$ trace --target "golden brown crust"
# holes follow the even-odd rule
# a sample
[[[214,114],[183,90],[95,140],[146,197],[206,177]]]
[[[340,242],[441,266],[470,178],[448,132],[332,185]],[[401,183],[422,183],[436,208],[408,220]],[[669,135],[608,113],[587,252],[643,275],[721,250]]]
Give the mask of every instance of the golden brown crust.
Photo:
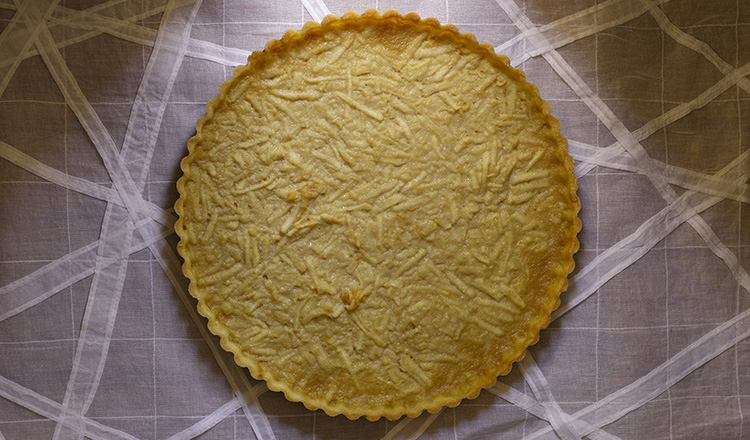
[[[535,86],[526,83],[523,71],[510,66],[508,58],[502,55],[496,55],[491,45],[478,43],[473,34],[460,34],[454,25],[441,26],[435,18],[421,19],[415,12],[403,15],[391,10],[381,14],[374,10],[369,10],[360,15],[349,11],[341,17],[326,16],[320,24],[308,21],[300,31],[287,31],[281,40],[269,40],[263,52],[255,52],[249,56],[247,65],[236,67],[231,80],[220,85],[218,96],[208,101],[206,113],[196,123],[197,134],[188,142],[188,155],[180,162],[183,175],[176,184],[180,195],[174,207],[179,217],[175,227],[180,239],[177,250],[184,259],[183,272],[190,281],[189,291],[198,301],[198,312],[208,319],[208,325],[211,332],[220,337],[222,347],[233,354],[237,363],[247,368],[255,379],[265,380],[271,390],[283,392],[288,400],[302,402],[309,409],[322,409],[330,415],[342,414],[351,419],[363,416],[371,420],[383,417],[394,420],[404,415],[415,417],[424,411],[435,413],[445,406],[457,406],[463,398],[475,398],[482,389],[494,385],[498,375],[508,374],[514,362],[523,359],[527,347],[537,342],[540,330],[549,325],[551,313],[560,305],[560,293],[567,289],[567,276],[574,268],[573,254],[578,250],[579,243],[576,236],[582,225],[577,215],[580,208],[580,202],[576,195],[577,181],[572,175],[574,163],[567,153],[567,142],[560,132],[560,124],[550,113],[550,105],[541,99]],[[212,121],[217,110],[229,97],[230,91],[243,76],[253,71],[288,47],[331,30],[355,24],[363,27],[385,20],[402,25],[407,24],[420,31],[451,40],[457,46],[470,48],[486,57],[505,74],[524,85],[533,101],[530,106],[539,112],[550,128],[548,132],[549,142],[556,146],[554,153],[568,175],[567,186],[570,218],[568,230],[560,234],[567,240],[560,260],[564,262],[558,269],[535,319],[528,324],[524,337],[518,339],[509,354],[508,360],[500,370],[481,378],[468,386],[469,390],[456,394],[439,396],[412,406],[394,405],[387,407],[352,407],[320,398],[313,398],[278,379],[245,351],[241,345],[234,341],[228,329],[200,291],[199,280],[193,267],[194,256],[188,248],[188,242],[195,237],[189,236],[185,221],[187,210],[185,202],[188,193],[186,185],[196,150],[202,141],[204,126]]]

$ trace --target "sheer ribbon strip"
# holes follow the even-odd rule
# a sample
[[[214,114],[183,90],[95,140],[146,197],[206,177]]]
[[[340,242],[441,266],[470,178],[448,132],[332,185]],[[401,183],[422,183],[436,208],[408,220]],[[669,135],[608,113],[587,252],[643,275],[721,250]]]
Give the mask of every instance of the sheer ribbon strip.
[[[130,23],[148,18],[163,12],[165,8],[166,1],[158,1],[160,4],[145,12],[133,13],[138,10],[133,0],[109,0],[80,12],[113,18],[121,21],[125,23]],[[50,18],[47,28],[53,36],[54,43],[54,47],[59,49],[88,40],[102,34],[102,32],[85,32],[84,30],[73,27],[66,27],[54,23],[56,20],[59,24],[59,19],[55,20],[55,15],[65,15],[68,9],[58,5]],[[23,60],[40,54],[38,49],[31,47],[22,56]],[[12,63],[12,59],[7,57],[0,56],[0,68]],[[132,6],[122,11],[120,10],[125,6]]]
[[[544,376],[536,363],[530,353],[527,353],[523,360],[517,364],[520,369],[526,382],[530,387],[543,411],[546,419],[559,437],[563,440],[580,440],[581,436],[573,425],[571,418],[562,409],[554,397],[550,385]]]
[[[0,67],[0,96],[2,96],[8,84],[12,78],[26,51],[34,42],[37,36],[45,26],[47,20],[60,0],[26,0],[22,2],[16,0],[17,9],[10,21],[0,35],[0,60],[9,60]]]
[[[323,18],[331,13],[327,6],[320,0],[301,0],[301,1],[305,8],[311,16],[315,22],[321,22]]]
[[[637,0],[608,0],[543,26],[524,30],[518,35],[495,48],[496,52],[509,56],[512,65],[517,66],[531,58],[535,57],[619,25],[623,24],[640,16],[647,12],[647,8]],[[670,0],[657,0],[657,4],[663,4]],[[526,48],[529,42],[533,42],[530,49]]]
[[[51,400],[0,375],[0,396],[21,406],[37,414],[59,423],[69,424],[73,428],[78,428],[79,425],[83,425],[83,435],[94,440],[137,440],[136,437],[94,421],[84,418],[79,421],[72,415],[62,416],[62,406],[58,403]]]

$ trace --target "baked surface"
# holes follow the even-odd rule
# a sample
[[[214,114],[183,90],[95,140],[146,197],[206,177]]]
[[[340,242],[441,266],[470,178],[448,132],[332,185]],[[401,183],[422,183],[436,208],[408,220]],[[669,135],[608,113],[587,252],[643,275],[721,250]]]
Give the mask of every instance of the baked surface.
[[[456,405],[464,398],[472,398],[511,368],[538,339],[568,282],[580,227],[577,183],[559,124],[524,75],[486,45],[435,20],[369,10],[362,15],[351,13],[289,32],[252,55],[210,101],[181,165],[184,174],[178,183],[178,249],[200,312],[238,363],[291,400],[351,418],[396,418]]]

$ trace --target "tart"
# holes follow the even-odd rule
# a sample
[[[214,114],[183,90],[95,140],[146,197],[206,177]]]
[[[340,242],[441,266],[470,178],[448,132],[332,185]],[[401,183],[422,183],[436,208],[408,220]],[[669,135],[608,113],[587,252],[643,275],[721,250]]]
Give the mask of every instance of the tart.
[[[511,370],[547,324],[572,271],[580,227],[577,183],[559,124],[524,73],[473,36],[416,15],[369,10],[306,24],[301,31],[289,31],[250,56],[209,102],[181,165],[176,231],[190,290],[211,330],[240,365],[289,400],[351,418],[412,417],[472,398]]]

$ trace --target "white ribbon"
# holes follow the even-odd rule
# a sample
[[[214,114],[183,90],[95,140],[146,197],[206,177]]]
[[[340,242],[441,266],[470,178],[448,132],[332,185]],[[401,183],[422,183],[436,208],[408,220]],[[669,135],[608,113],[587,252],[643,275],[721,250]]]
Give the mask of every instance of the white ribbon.
[[[53,36],[54,43],[54,47],[58,49],[81,42],[101,34],[100,32],[85,32],[80,29],[74,28],[67,28],[55,23],[54,15],[63,14],[68,9],[58,5],[51,17],[47,27]],[[123,3],[129,4],[135,0],[110,0],[89,8],[83,11],[87,13],[108,14],[115,14],[112,11],[121,7]],[[142,13],[133,15],[126,11],[119,19],[125,22],[135,22],[158,14],[163,12],[165,8],[164,4]],[[30,48],[21,56],[25,59],[39,55],[38,49],[34,48]],[[4,67],[12,63],[13,59],[6,57],[0,56],[0,68]]]
[[[171,436],[166,440],[188,440],[193,439],[204,433],[232,414],[236,411],[241,408],[241,406],[237,398],[234,398],[195,424]]]
[[[120,196],[115,190],[78,177],[67,174],[40,162],[0,140],[0,156],[19,167],[28,171],[48,181],[65,188],[123,207],[125,206]],[[177,219],[175,215],[148,201],[143,201],[147,216],[165,226],[172,228]]]
[[[143,218],[144,209],[140,191],[145,183],[144,176],[151,156],[148,150],[134,152],[140,155],[146,152],[146,158],[129,156],[127,146],[128,138],[126,132],[126,143],[123,147],[122,156],[91,106],[83,95],[75,80],[68,70],[59,52],[54,47],[54,41],[46,29],[39,34],[40,43],[39,49],[46,64],[70,106],[89,135],[101,156],[115,186],[127,209],[109,205],[106,212],[97,254],[97,265],[90,291],[72,370],[63,402],[64,413],[84,414],[90,405],[96,392],[106,360],[115,317],[127,266],[127,246],[123,249],[122,243],[130,243],[133,231],[133,223]],[[188,10],[186,18],[180,18],[180,12],[168,4],[163,17],[162,26],[180,26],[186,39],[199,4],[199,0]],[[82,426],[72,427],[68,424],[58,423],[53,439],[80,437]],[[168,61],[173,63],[172,71],[165,84],[158,84],[160,92],[169,92],[184,52],[183,45],[183,54],[178,53]],[[148,124],[156,124],[149,137],[154,140],[162,116],[165,97],[158,113],[148,115]],[[161,49],[157,42],[143,80],[150,80],[149,69],[160,57]],[[137,185],[131,176],[133,169],[127,166],[140,166]],[[105,266],[101,263],[106,259],[116,259],[115,263]]]
[[[581,436],[573,425],[570,416],[563,411],[554,397],[549,384],[531,355],[528,351],[523,359],[518,365],[521,370],[525,380],[536,397],[538,404],[542,407],[545,417],[557,434],[563,440],[580,440]]]
[[[122,17],[112,17],[104,15],[100,12],[104,6],[112,7],[121,3],[125,0],[114,0],[85,10],[79,11],[61,6],[57,6],[50,18],[50,30],[56,37],[56,30],[60,27],[65,27],[65,33],[60,33],[60,38],[55,38],[54,47],[58,49],[89,39],[104,33],[138,44],[153,46],[155,42],[157,34],[156,30],[136,24],[137,21],[162,13],[165,9],[165,5],[160,5],[141,13]],[[185,55],[194,58],[206,60],[231,67],[247,63],[248,54],[246,50],[222,46],[217,44],[202,40],[190,38],[188,44]],[[15,59],[9,57],[4,57],[0,52],[0,68],[11,65]],[[39,54],[39,50],[29,47],[21,57],[25,59]],[[189,0],[180,0],[180,4]]]
[[[305,8],[314,20],[318,22],[321,22],[323,18],[331,13],[327,6],[320,0],[301,0],[301,1]]]
[[[535,400],[531,397],[501,382],[499,382],[486,390],[502,398],[512,404],[543,420],[547,420],[547,416],[543,407]],[[576,432],[589,432],[588,437],[593,440],[620,440],[620,438],[600,429],[594,428],[587,423],[581,420],[573,418],[566,414],[563,415],[568,419],[570,424],[576,429]]]
[[[729,76],[734,69],[732,65],[723,60],[709,45],[701,41],[686,33],[670,22],[666,15],[658,8],[656,3],[652,0],[640,0],[657,22],[662,30],[676,41],[684,46],[689,48],[702,55],[725,75]],[[750,94],[750,79],[743,78],[738,81],[738,86]]]
[[[640,258],[681,224],[693,217],[695,213],[701,212],[718,203],[721,199],[703,194],[685,192],[673,203],[667,206],[646,221],[634,232],[600,254],[571,278],[569,288],[564,297],[564,302],[552,315],[553,320],[563,315],[597,291],[601,286]],[[750,177],[750,150],[746,152],[722,169],[717,175],[721,176],[737,174],[737,182],[744,181]]]
[[[14,74],[26,51],[33,43],[39,33],[44,28],[46,21],[60,0],[26,0],[21,3],[17,0],[18,4],[16,11],[8,24],[0,34],[0,59],[8,59],[9,63],[0,66],[0,95],[1,97]]]
[[[77,282],[94,274],[97,262],[97,250],[101,243],[97,240],[60,258],[9,284],[0,288],[0,322],[14,316],[54,295]],[[139,233],[128,251],[128,255],[138,252],[174,233],[173,229],[158,227],[148,219],[135,226],[138,228],[147,227],[149,232],[144,239]],[[116,259],[105,259],[100,262],[105,266],[115,263]]]
[[[125,19],[104,16],[88,10],[79,11],[62,7],[58,7],[52,17],[51,22],[77,29],[94,31],[98,34],[105,33],[127,41],[147,46],[154,46],[157,36],[157,31],[131,22],[163,12],[164,7],[157,7],[144,13]],[[185,54],[187,56],[206,60],[229,66],[236,66],[247,62],[248,54],[246,50],[227,47],[206,41],[189,38]],[[163,41],[162,46],[167,47],[174,41],[181,42],[181,36],[174,36]],[[190,0],[178,0],[176,6],[187,4]],[[178,47],[169,47],[173,51],[183,50]]]
[[[681,351],[664,363],[640,379],[570,416],[583,420],[590,419],[590,430],[607,425],[623,417],[661,394],[695,370],[750,336],[750,310],[746,310],[708,333]],[[550,428],[544,428],[524,438],[526,440],[541,439],[554,439],[555,437]],[[581,434],[588,435],[588,429]]]
[[[0,375],[0,396],[42,416],[60,423],[66,423],[73,426],[83,425],[84,435],[95,440],[138,440],[131,435],[86,418],[74,421],[70,414],[65,417],[61,416],[62,406],[56,402],[16,383]]]
[[[537,28],[526,30],[495,48],[496,52],[504,54],[510,58],[511,64],[517,66],[531,58],[619,25],[634,19],[646,12],[646,7],[635,0],[608,0]],[[541,44],[525,49],[531,37]],[[666,3],[670,0],[657,0],[658,4]],[[537,35],[546,41],[540,41]]]
[[[657,167],[665,176],[669,183],[694,191],[722,198],[735,200],[745,203],[750,203],[750,185],[743,182],[698,172],[664,163],[659,161],[655,161]],[[617,144],[620,153],[607,159],[600,158],[598,154],[603,149],[581,142],[570,140],[568,153],[578,162],[575,173],[577,177],[581,177],[579,166],[583,165],[592,164],[620,170],[638,173],[642,172],[630,155]]]
[[[404,418],[381,439],[382,440],[415,440],[424,433],[443,411],[442,408],[441,410],[433,414],[426,412],[415,418]]]

